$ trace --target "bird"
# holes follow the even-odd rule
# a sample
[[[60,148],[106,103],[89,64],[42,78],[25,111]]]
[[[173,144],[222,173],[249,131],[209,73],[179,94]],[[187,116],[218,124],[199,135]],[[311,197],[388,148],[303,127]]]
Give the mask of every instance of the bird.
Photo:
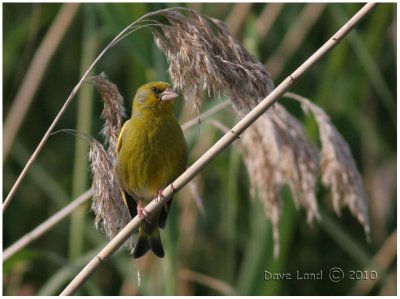
[[[138,230],[138,236],[132,254],[133,258],[137,259],[143,256],[150,249],[157,257],[164,257],[164,251],[161,240],[159,228],[165,228],[168,214],[172,203],[173,197],[159,210],[150,217],[144,208],[154,197],[160,199],[162,195],[162,190],[184,172],[187,166],[188,156],[188,147],[180,125],[173,112],[173,100],[178,97],[178,93],[167,82],[150,82],[138,88],[133,100],[131,117],[122,126],[118,139],[116,149],[116,161],[114,169],[124,202],[132,219],[137,215],[144,220]]]

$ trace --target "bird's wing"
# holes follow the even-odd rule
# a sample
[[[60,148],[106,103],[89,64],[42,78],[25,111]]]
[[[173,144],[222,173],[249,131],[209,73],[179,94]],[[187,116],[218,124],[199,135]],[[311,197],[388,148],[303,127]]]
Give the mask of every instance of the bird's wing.
[[[137,206],[135,198],[134,198],[129,194],[125,191],[121,184],[118,181],[120,189],[124,202],[128,209],[130,215],[132,219],[137,215]],[[124,131],[126,127],[129,120],[125,122],[121,129],[120,134],[119,134],[116,148],[117,154],[120,152],[122,145]]]
[[[127,206],[129,213],[132,219],[137,215],[137,204],[135,199],[126,192],[122,190],[121,191],[122,195],[126,206]]]
[[[125,122],[121,129],[120,133],[118,137],[116,149],[117,151],[118,154],[120,150],[122,145],[123,134],[125,129],[128,122],[129,121]]]

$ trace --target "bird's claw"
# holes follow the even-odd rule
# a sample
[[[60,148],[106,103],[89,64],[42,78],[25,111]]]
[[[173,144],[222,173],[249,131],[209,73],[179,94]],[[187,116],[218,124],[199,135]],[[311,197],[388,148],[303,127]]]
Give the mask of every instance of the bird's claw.
[[[147,212],[143,206],[143,205],[140,201],[139,204],[137,206],[137,213],[140,219],[141,219],[149,223],[151,223],[148,212]]]
[[[157,202],[161,201],[164,197],[163,192],[162,194],[163,190],[160,189],[158,192],[156,199]]]
[[[156,198],[157,203],[158,202],[162,200],[163,198],[164,200],[163,190],[160,189],[158,192],[158,194]],[[167,213],[168,211],[168,207],[167,203],[164,203],[164,208]]]

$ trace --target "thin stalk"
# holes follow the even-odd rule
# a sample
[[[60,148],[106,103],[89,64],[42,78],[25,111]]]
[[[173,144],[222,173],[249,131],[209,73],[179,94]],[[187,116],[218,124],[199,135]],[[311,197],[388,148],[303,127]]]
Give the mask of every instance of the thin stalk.
[[[251,111],[245,116],[227,133],[170,185],[163,190],[163,198],[160,200],[154,199],[145,208],[147,213],[151,215],[157,210],[163,207],[173,195],[190,181],[219,154],[232,143],[253,123],[266,111],[291,87],[296,83],[298,79],[333,48],[370,12],[374,9],[377,4],[373,3],[368,3],[361,8],[348,22],[298,68],[279,85]],[[91,260],[61,293],[61,295],[73,295],[94,272],[101,263],[115,252],[139,227],[142,223],[142,219],[136,216]]]
[[[30,232],[26,234],[22,237],[16,242],[5,250],[3,253],[3,262],[10,258],[10,257],[23,248],[28,244],[35,240],[41,236],[52,227],[58,223],[71,213],[74,210],[89,199],[92,195],[92,190],[88,190],[51,217]]]
[[[224,109],[229,106],[231,106],[231,102],[228,100],[226,100],[220,103],[221,104],[216,105],[205,112],[199,115],[199,116],[188,121],[182,125],[182,130],[184,131],[189,128],[195,125],[200,123],[205,119],[214,114]]]

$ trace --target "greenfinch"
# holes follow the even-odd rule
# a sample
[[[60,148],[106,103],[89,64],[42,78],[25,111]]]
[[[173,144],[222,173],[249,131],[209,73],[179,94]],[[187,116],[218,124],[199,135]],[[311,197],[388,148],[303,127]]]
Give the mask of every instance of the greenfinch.
[[[180,126],[173,113],[173,101],[178,95],[168,83],[162,82],[151,82],[140,87],[134,97],[131,118],[125,122],[120,132],[117,144],[117,158],[115,166],[115,171],[124,201],[132,218],[138,215],[144,220],[138,231],[138,237],[132,254],[134,259],[143,256],[150,248],[159,258],[165,255],[160,236],[159,228],[165,228],[168,213],[173,200],[172,198],[164,207],[149,217],[144,208],[153,198],[162,197],[162,190],[176,179],[187,168],[188,153],[187,144]]]

